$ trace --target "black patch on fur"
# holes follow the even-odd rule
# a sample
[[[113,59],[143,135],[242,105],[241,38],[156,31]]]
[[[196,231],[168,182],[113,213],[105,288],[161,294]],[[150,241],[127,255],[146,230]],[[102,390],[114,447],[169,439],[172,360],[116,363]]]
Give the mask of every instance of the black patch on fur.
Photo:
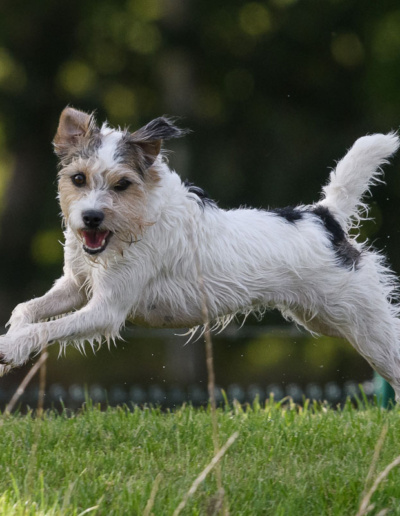
[[[272,209],[271,213],[275,214],[283,218],[288,222],[293,224],[302,219],[303,217],[303,212],[296,208],[288,206],[288,207]]]
[[[209,196],[207,192],[201,188],[196,186],[192,183],[187,180],[184,183],[184,185],[187,189],[189,193],[192,193],[196,195],[198,199],[198,203],[203,209],[207,207],[217,208],[217,204],[216,201],[212,200]]]
[[[126,165],[133,170],[137,171],[144,178],[144,174],[148,167],[148,163],[142,149],[140,147],[136,142],[132,141],[132,135],[127,131],[125,131],[117,145],[113,158],[116,162],[122,163]]]
[[[320,219],[329,235],[332,246],[338,259],[339,264],[344,267],[349,268],[357,267],[361,254],[349,241],[343,229],[333,216],[328,209],[322,206],[318,206],[310,212],[316,215]]]

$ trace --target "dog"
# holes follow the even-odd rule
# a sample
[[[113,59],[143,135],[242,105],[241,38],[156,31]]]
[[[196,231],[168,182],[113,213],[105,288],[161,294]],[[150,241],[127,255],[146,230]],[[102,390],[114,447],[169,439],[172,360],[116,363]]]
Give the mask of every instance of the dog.
[[[31,354],[56,341],[63,347],[70,343],[82,349],[86,340],[92,345],[117,339],[126,320],[151,327],[192,328],[190,335],[210,322],[214,329],[223,328],[236,316],[277,307],[285,317],[313,333],[345,338],[393,387],[398,401],[400,397],[400,326],[397,279],[380,253],[357,241],[354,230],[367,215],[367,207],[362,197],[374,183],[381,181],[381,168],[400,146],[396,133],[370,135],[358,139],[332,172],[318,203],[268,210],[242,208],[223,211],[199,188],[185,182],[169,167],[162,150],[162,142],[186,134],[170,119],[161,116],[135,132],[112,128],[105,123],[99,127],[93,115],[68,107],[62,112],[53,145],[59,160],[59,199],[65,225],[64,274],[44,296],[18,305],[12,313],[7,334],[0,336],[1,369],[3,373],[26,362]],[[208,320],[203,315],[206,303]]]

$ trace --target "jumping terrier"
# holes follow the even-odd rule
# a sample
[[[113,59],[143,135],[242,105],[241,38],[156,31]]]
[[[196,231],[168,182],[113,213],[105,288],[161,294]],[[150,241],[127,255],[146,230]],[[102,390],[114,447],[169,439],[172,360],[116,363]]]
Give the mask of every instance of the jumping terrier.
[[[400,308],[396,301],[398,283],[382,255],[357,241],[350,229],[357,227],[368,211],[361,197],[380,177],[380,168],[400,145],[396,134],[377,134],[360,138],[332,172],[318,203],[268,211],[244,208],[223,211],[200,189],[182,181],[168,166],[161,151],[161,141],[180,137],[185,133],[166,118],[159,118],[133,133],[97,125],[92,115],[67,107],[62,113],[54,141],[55,151],[60,160],[59,198],[66,229],[64,274],[46,295],[17,306],[10,317],[8,334],[0,336],[0,350],[3,372],[28,360],[29,356],[55,341],[83,348],[85,340],[94,343],[117,338],[126,320],[151,327],[200,327],[204,326],[203,307],[205,299],[213,328],[222,328],[237,315],[278,307],[284,316],[316,334],[344,337],[391,384],[400,400]]]

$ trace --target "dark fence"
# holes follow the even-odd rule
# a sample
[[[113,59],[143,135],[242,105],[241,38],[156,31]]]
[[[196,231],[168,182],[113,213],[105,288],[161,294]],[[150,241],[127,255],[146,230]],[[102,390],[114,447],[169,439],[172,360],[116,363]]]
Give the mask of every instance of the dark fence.
[[[124,405],[149,405],[160,406],[164,408],[173,408],[189,402],[196,407],[208,404],[208,394],[205,384],[193,384],[185,388],[178,386],[172,386],[167,388],[157,384],[147,386],[135,385],[128,386],[116,385],[106,389],[98,384],[86,386],[77,383],[66,387],[56,383],[49,386],[45,391],[45,408],[53,407],[59,409],[63,407],[74,409],[79,408],[87,399],[96,404],[113,406]],[[345,401],[348,397],[353,400],[360,399],[364,395],[371,400],[378,386],[372,381],[365,381],[360,385],[353,381],[348,381],[342,386],[335,382],[329,382],[324,385],[310,383],[304,386],[292,382],[286,386],[274,384],[265,386],[253,384],[246,388],[238,384],[230,384],[226,389],[216,388],[216,399],[219,404],[224,404],[226,399],[230,402],[236,400],[241,403],[252,403],[256,398],[262,403],[272,395],[277,402],[288,396],[295,402],[300,404],[306,399],[321,401],[325,401],[334,406]],[[20,398],[19,405],[24,410],[28,407],[35,408],[38,402],[39,386],[32,386]],[[3,408],[11,398],[15,390],[11,387],[7,389],[0,389],[0,404]]]

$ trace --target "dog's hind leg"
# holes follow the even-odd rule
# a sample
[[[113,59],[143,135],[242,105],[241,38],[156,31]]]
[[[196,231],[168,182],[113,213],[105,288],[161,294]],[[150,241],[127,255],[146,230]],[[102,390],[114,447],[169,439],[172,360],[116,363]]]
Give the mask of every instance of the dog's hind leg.
[[[374,253],[370,252],[363,255],[359,270],[348,271],[347,279],[339,285],[327,285],[323,296],[314,304],[313,309],[308,311],[297,308],[286,310],[283,314],[290,317],[298,323],[314,333],[345,338],[369,363],[373,368],[391,384],[395,391],[397,401],[400,401],[400,331],[399,306],[391,302],[391,298],[396,295],[396,281],[393,275],[382,263],[381,257]]]
[[[384,264],[381,256],[373,252],[368,252],[363,255],[359,270],[355,270],[344,294],[348,296],[348,316],[346,320],[346,324],[341,327],[342,334],[366,359],[375,370],[391,384],[396,394],[396,400],[400,402],[400,322],[399,317],[400,307],[395,301],[398,294],[397,280],[394,275]]]
[[[388,314],[386,316],[381,312],[380,314],[374,313],[369,314],[365,311],[365,316],[357,327],[349,327],[344,330],[343,335],[368,362],[373,368],[377,372],[391,384],[396,394],[396,401],[400,401],[400,365],[399,342],[399,322]]]
[[[400,321],[393,316],[386,300],[383,303],[375,298],[376,303],[374,307],[367,306],[362,308],[361,313],[357,313],[346,305],[340,306],[340,303],[334,307],[336,315],[320,313],[312,318],[307,317],[307,314],[300,310],[292,309],[284,314],[314,334],[324,335],[332,337],[340,337],[346,339],[367,361],[371,366],[375,370],[391,384],[396,394],[396,400],[400,402]]]

